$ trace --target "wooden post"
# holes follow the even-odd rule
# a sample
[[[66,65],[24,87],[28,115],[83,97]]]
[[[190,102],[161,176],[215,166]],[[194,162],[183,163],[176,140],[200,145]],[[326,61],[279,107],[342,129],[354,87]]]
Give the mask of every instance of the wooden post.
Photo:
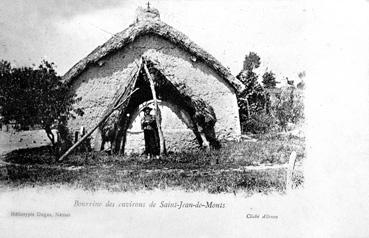
[[[143,66],[146,74],[149,80],[150,84],[151,91],[152,93],[155,110],[156,123],[157,125],[159,137],[160,147],[160,155],[166,154],[165,153],[165,141],[163,132],[161,126],[161,117],[160,112],[158,106],[154,82],[149,71],[147,67],[146,62],[143,62]]]
[[[134,90],[123,100],[123,101],[113,108],[110,112],[106,114],[92,130],[87,133],[76,143],[61,156],[58,160],[58,161],[62,161],[65,158],[77,147],[88,137],[107,119],[115,110],[119,109],[119,107],[123,105],[127,99],[129,99],[132,94],[138,90],[138,88]]]
[[[295,163],[297,155],[295,151],[293,151],[290,156],[288,165],[287,169],[286,182],[286,191],[287,191],[291,190],[292,186],[292,178],[295,165]]]

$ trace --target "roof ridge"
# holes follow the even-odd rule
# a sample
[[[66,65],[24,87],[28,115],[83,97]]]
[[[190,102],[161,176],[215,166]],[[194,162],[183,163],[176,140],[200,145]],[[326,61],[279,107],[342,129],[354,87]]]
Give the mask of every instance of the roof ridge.
[[[188,36],[162,21],[155,19],[149,19],[144,21],[139,21],[132,24],[127,28],[122,31],[115,34],[107,41],[103,44],[98,46],[89,54],[74,65],[63,77],[64,82],[70,83],[90,65],[96,62],[115,51],[118,50],[135,41],[139,36],[147,34],[154,34],[164,38],[172,43],[177,45],[185,50],[198,57],[227,81],[231,84],[236,91],[240,92],[244,90],[244,85],[232,75],[230,71],[226,68],[214,57],[199,46],[194,42],[190,40]]]

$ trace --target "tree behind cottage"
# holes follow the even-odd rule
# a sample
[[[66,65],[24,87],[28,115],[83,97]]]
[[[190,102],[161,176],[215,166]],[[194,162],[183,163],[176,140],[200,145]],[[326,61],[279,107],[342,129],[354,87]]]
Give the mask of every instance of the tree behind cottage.
[[[264,73],[262,77],[262,82],[265,88],[271,89],[276,87],[277,83],[280,83],[276,81],[275,75],[272,71],[268,71]]]
[[[57,143],[51,129],[54,125],[58,130],[61,138],[65,144],[69,144],[70,140],[65,125],[68,118],[83,114],[82,110],[78,109],[74,110],[71,105],[78,100],[75,96],[70,94],[67,86],[62,83],[61,77],[57,75],[53,64],[43,60],[40,65],[35,68],[27,67],[13,68],[9,62],[5,61],[0,61],[0,106],[4,122],[7,123],[13,120],[20,124],[22,129],[31,126],[40,125],[45,131],[53,146],[56,147]]]
[[[261,126],[260,122],[259,117],[261,113],[265,113],[264,110],[268,102],[268,98],[262,86],[258,81],[258,76],[255,71],[260,65],[260,58],[255,52],[250,52],[245,58],[242,71],[236,76],[245,86],[245,89],[242,93],[238,95],[238,103],[240,116],[241,128],[243,133],[248,132],[256,133],[260,132],[260,128],[265,126]]]
[[[294,127],[298,124],[303,123],[304,119],[303,88],[304,86],[302,81],[305,76],[305,70],[298,74],[301,81],[297,88],[292,85],[285,87],[276,87],[279,82],[277,81],[274,73],[270,70],[265,72],[262,76],[262,81],[263,87],[258,81],[259,76],[255,71],[260,65],[260,58],[255,52],[251,52],[244,58],[243,68],[237,77],[245,86],[245,90],[237,96],[240,116],[241,128],[243,133],[264,133],[272,130],[279,131],[285,131]]]
[[[263,109],[265,101],[264,98],[264,92],[262,86],[258,82],[258,76],[255,71],[260,65],[260,58],[255,52],[250,52],[245,58],[242,71],[236,76],[245,86],[245,90],[239,95],[239,103],[241,118],[244,117],[246,119],[253,113]]]

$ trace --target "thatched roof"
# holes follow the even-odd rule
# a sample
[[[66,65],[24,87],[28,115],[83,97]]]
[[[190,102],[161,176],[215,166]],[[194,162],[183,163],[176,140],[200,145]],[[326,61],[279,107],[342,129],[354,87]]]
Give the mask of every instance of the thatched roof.
[[[63,77],[65,82],[70,83],[90,65],[96,63],[104,57],[123,48],[134,41],[139,37],[145,35],[155,35],[161,37],[178,46],[196,57],[196,59],[202,61],[214,70],[232,86],[236,91],[240,92],[244,90],[244,85],[230,73],[228,69],[221,65],[221,63],[208,53],[193,42],[185,35],[167,24],[161,21],[157,14],[152,18],[153,12],[151,9],[145,11],[146,14],[152,14],[148,17],[139,16],[134,24],[131,25],[126,29],[116,34],[105,43],[103,45],[99,46],[86,57],[81,60],[70,69]]]

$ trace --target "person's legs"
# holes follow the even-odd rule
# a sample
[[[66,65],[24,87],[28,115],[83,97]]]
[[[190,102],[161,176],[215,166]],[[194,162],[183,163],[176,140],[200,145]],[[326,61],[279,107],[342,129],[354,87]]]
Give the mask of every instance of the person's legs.
[[[154,131],[152,130],[150,130],[148,134],[148,143],[149,151],[150,155],[154,156],[158,153],[156,151],[157,149]]]
[[[149,159],[150,157],[150,152],[149,141],[150,135],[149,137],[149,132],[148,130],[144,130],[144,136],[145,146],[145,150],[144,154],[148,156]]]
[[[153,140],[154,140],[153,142],[155,146],[154,149],[154,156],[155,154],[157,158],[159,158],[160,152],[160,142],[158,130],[156,127],[154,131],[153,129]]]

